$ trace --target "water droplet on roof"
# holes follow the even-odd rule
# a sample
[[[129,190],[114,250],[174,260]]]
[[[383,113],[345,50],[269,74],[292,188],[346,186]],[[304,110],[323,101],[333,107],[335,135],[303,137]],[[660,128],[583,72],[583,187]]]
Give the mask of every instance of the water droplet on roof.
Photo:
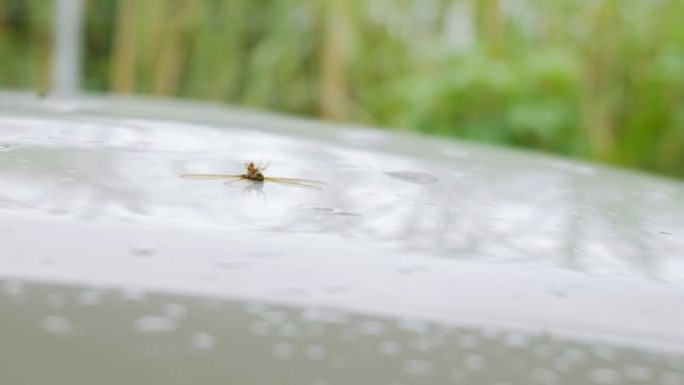
[[[146,257],[154,255],[157,251],[157,247],[154,242],[148,241],[139,241],[129,247],[130,251],[136,255],[140,257]]]
[[[93,306],[101,304],[102,300],[103,293],[98,291],[92,290],[81,292],[78,296],[77,301],[79,305],[86,306]]]
[[[208,333],[202,332],[194,332],[191,337],[192,346],[199,350],[213,350],[216,345],[216,338]]]
[[[392,177],[409,183],[423,185],[433,184],[438,182],[439,178],[432,174],[426,172],[414,171],[394,171],[390,172],[385,172],[385,174]]]
[[[187,308],[182,305],[174,303],[164,304],[162,312],[165,316],[176,319],[184,319],[187,315]]]
[[[289,357],[293,355],[294,351],[294,349],[291,343],[285,342],[280,342],[282,343],[277,343],[273,345],[272,350],[272,355],[277,358],[281,358],[280,359]]]
[[[135,321],[134,327],[137,332],[144,333],[161,333],[170,332],[175,330],[177,326],[177,322],[173,319],[168,317],[152,315],[142,317]]]
[[[18,148],[16,145],[8,144],[0,144],[0,152],[8,152],[13,151]]]
[[[71,321],[64,317],[60,316],[48,316],[43,319],[41,323],[43,329],[49,333],[58,334],[66,334],[70,333],[73,329],[73,325]]]
[[[245,268],[249,266],[252,262],[250,258],[244,256],[228,255],[224,255],[213,259],[216,266],[222,269],[234,269]]]

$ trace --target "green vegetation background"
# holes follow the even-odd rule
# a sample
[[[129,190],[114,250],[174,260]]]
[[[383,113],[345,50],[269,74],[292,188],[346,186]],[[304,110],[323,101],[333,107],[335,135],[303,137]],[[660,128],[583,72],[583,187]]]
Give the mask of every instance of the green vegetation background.
[[[174,0],[85,0],[84,21],[84,86],[87,90],[166,95],[214,100],[334,120],[357,122],[535,149],[684,177],[684,22],[684,1],[552,0]],[[40,89],[48,85],[53,2],[44,0],[1,0],[0,5],[0,87]]]

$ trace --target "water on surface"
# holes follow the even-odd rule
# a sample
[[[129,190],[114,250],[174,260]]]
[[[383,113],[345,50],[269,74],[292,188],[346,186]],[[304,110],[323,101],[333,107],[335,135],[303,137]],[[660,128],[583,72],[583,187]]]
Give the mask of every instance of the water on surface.
[[[222,116],[217,110],[161,106],[155,116],[155,104],[47,100],[40,108],[23,111],[20,102],[0,100],[0,315],[3,346],[0,350],[0,372],[29,383],[186,382],[232,378],[241,383],[328,384],[464,383],[471,384],[682,384],[684,252],[683,185],[550,158],[359,129],[340,130],[237,115]],[[327,181],[323,190],[244,182],[227,186],[218,180],[190,180],[179,178],[182,173],[241,173],[245,160],[271,162],[267,175]],[[142,363],[159,371],[134,370]],[[88,359],[88,371],[79,366]]]
[[[543,162],[516,153],[428,150],[434,143],[423,144],[430,157],[402,156],[401,146],[386,135],[374,135],[373,143],[384,151],[376,152],[354,145],[359,133],[341,143],[244,128],[134,118],[116,119],[65,113],[51,119],[9,115],[0,117],[0,161],[0,209],[13,212],[146,227],[158,224],[240,232],[276,245],[282,235],[326,233],[351,243],[360,242],[396,252],[473,261],[531,263],[594,273],[680,282],[684,279],[684,253],[683,220],[679,215],[684,189],[678,184],[656,183],[589,166],[554,160]],[[321,180],[329,183],[323,190],[307,190],[267,183],[237,182],[225,187],[221,180],[182,180],[179,173],[242,173],[245,160],[271,162],[267,175]],[[131,254],[153,257],[164,242],[144,235],[140,238],[124,240]]]
[[[17,383],[83,383],[118,384],[122,382],[184,384],[191,380],[200,380],[206,384],[232,383],[251,384],[383,384],[406,383],[439,384],[595,384],[662,385],[681,384],[684,379],[684,356],[680,353],[655,353],[626,346],[559,338],[546,333],[489,328],[482,329],[459,325],[448,326],[413,318],[385,318],[315,307],[299,308],[241,301],[171,297],[151,294],[143,301],[133,301],[114,290],[102,290],[99,303],[87,306],[79,302],[84,288],[46,285],[26,285],[25,294],[29,305],[15,303],[6,293],[0,294],[0,330],[13,330],[3,336],[3,346],[0,350],[1,378],[11,378]],[[66,305],[57,312],[49,304],[49,296],[57,292],[66,298]],[[168,315],[168,309],[183,308],[181,316]],[[59,314],[79,314],[72,321]],[[31,336],[29,350],[26,336]]]

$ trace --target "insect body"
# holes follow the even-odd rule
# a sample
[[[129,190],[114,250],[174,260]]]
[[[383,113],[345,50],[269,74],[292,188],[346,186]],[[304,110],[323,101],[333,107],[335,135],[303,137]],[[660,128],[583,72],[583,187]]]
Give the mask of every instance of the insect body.
[[[247,172],[244,176],[245,178],[254,181],[264,182],[265,178],[262,171],[266,169],[270,163],[263,167],[259,167],[255,166],[253,162],[249,162],[245,164]]]
[[[181,178],[192,179],[222,179],[245,180],[253,182],[263,182],[267,181],[295,187],[310,188],[315,189],[320,188],[326,183],[318,181],[306,179],[278,177],[268,177],[263,174],[263,171],[267,169],[270,163],[265,166],[258,166],[253,162],[245,162],[246,174],[184,174],[180,175]],[[224,184],[228,184],[232,181],[229,181]]]

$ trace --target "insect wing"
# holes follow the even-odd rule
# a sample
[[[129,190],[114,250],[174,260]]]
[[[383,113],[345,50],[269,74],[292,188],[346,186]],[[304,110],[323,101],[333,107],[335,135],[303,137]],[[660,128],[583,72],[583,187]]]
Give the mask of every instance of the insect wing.
[[[256,183],[255,181],[252,181],[248,179],[243,176],[239,177],[241,178],[234,178],[223,183],[224,185],[229,186],[238,186],[247,184],[248,185]]]
[[[210,179],[243,179],[245,175],[237,174],[183,174],[179,177],[186,179],[205,179],[203,180]]]
[[[264,177],[264,180],[285,185],[304,188],[318,189],[322,188],[325,184],[324,182],[312,180],[295,178],[275,177]]]

